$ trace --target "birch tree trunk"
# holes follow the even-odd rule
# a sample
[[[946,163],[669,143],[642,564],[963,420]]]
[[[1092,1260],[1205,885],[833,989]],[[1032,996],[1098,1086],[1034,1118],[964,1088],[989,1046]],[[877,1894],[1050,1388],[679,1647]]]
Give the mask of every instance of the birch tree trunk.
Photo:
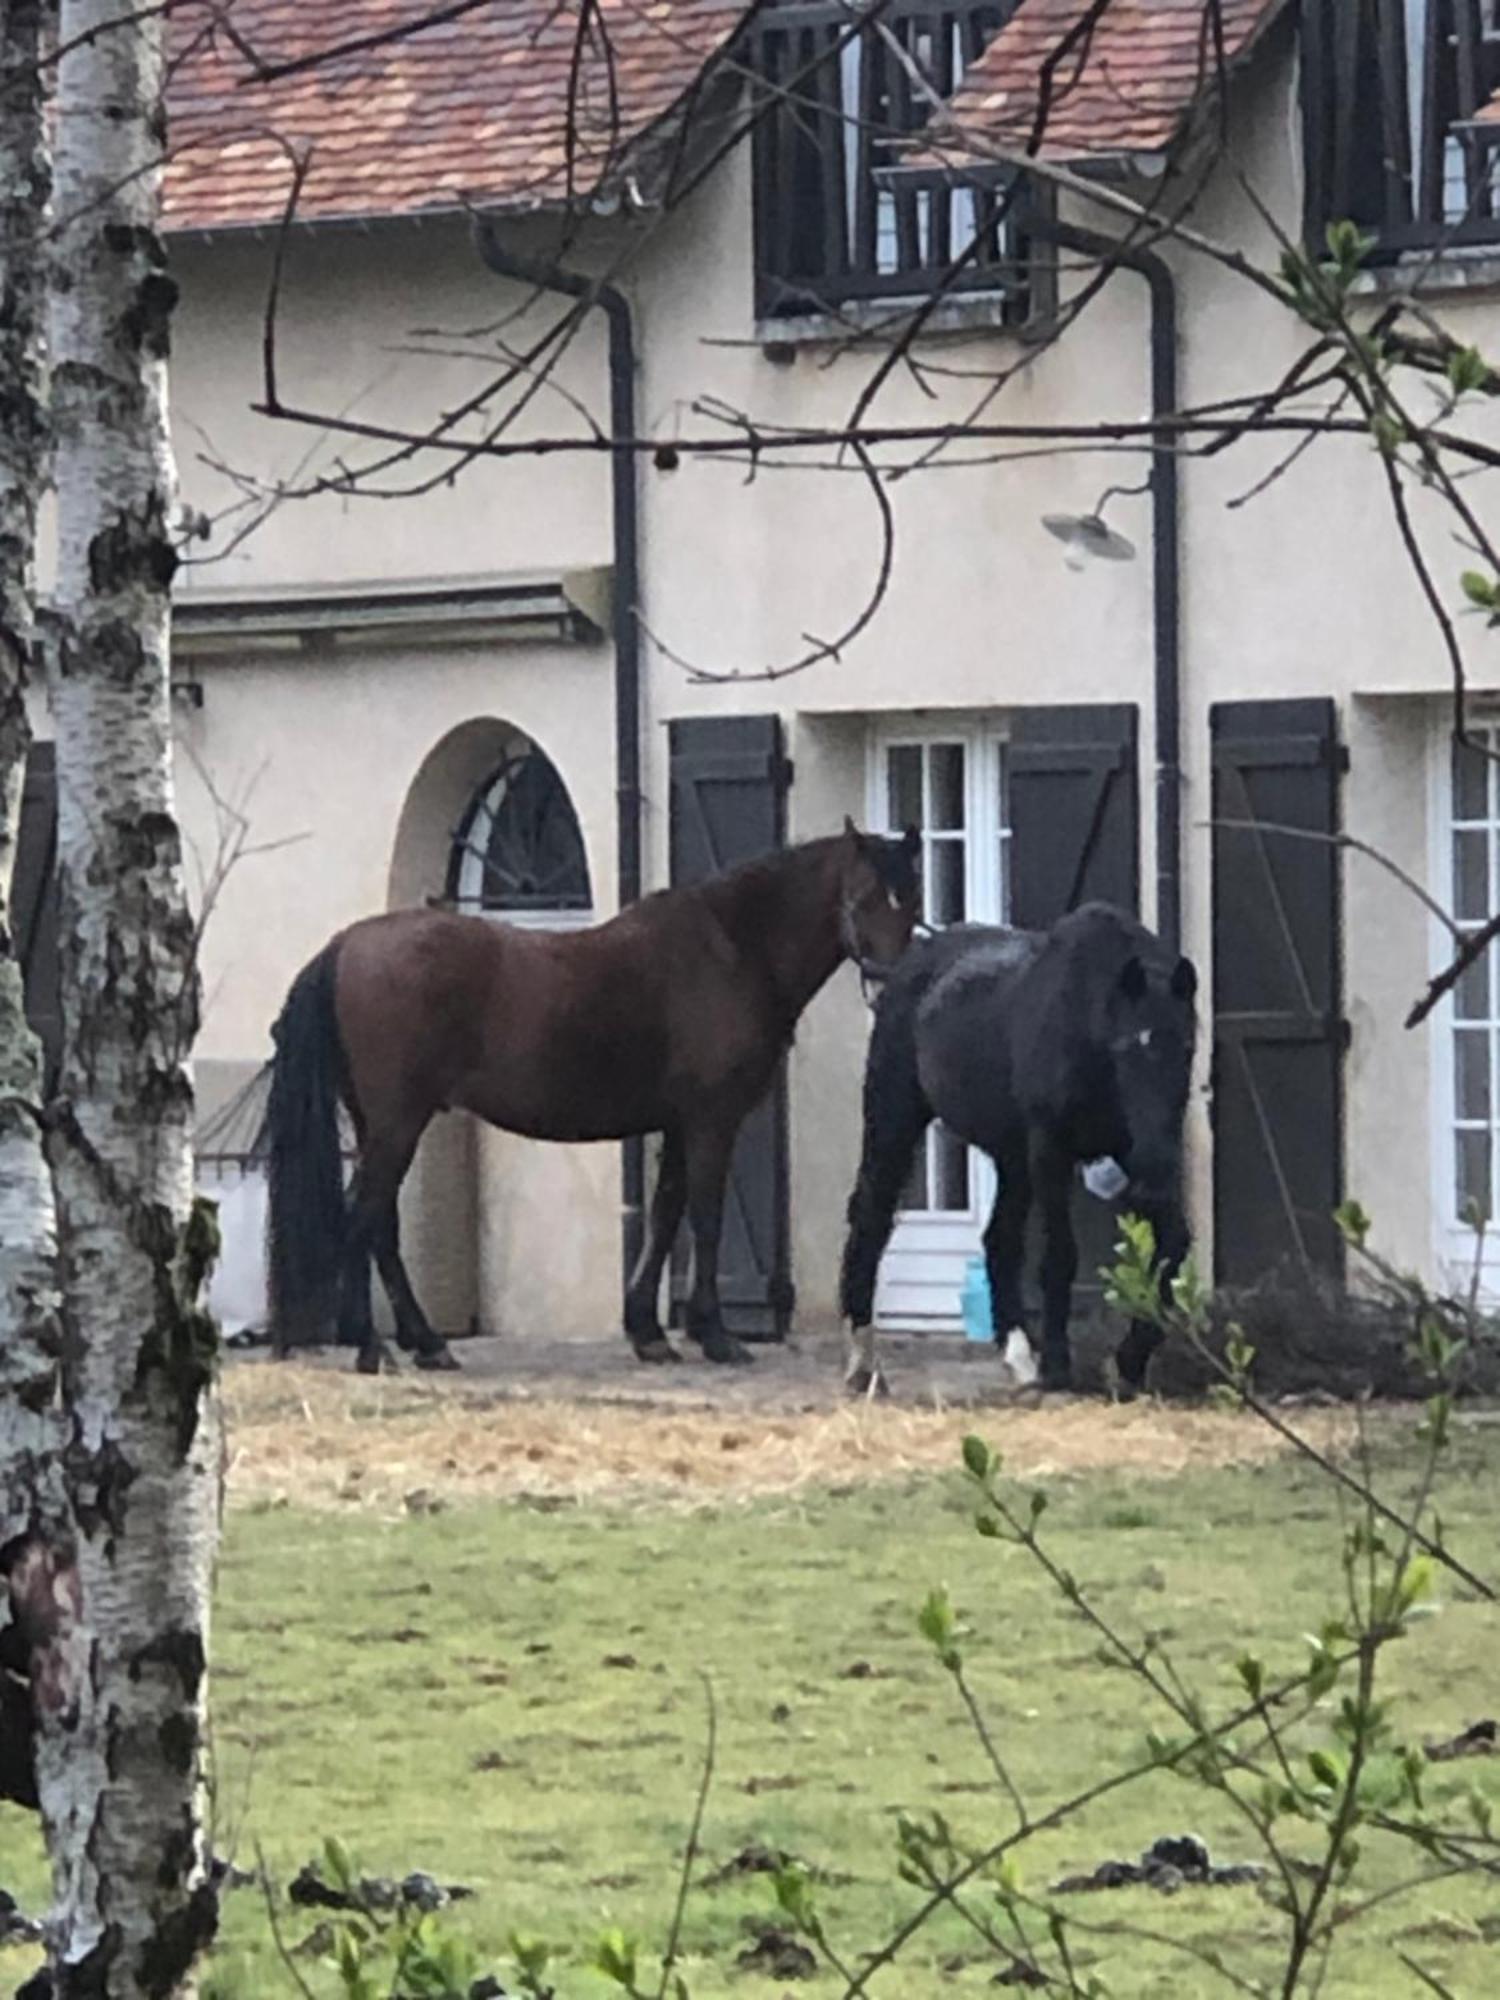
[[[11,923],[11,891],[29,732],[26,700],[35,643],[35,565],[39,508],[46,474],[49,436],[45,380],[45,231],[51,182],[41,53],[55,26],[56,0],[0,0],[0,437],[0,817],[0,1548],[10,1592],[0,1606],[0,1660],[10,1671],[0,1683],[0,1795],[36,1804],[30,1684],[54,1690],[46,1656],[55,1632],[50,1553],[68,1546],[70,1525],[61,1484],[61,1338],[52,1188],[36,1109],[42,1094],[42,1055],[25,1017],[22,971]]]
[[[215,1242],[210,1210],[192,1204],[190,1045],[196,1025],[197,980],[172,789],[169,650],[173,477],[166,399],[169,324],[176,296],[158,229],[164,136],[165,9],[122,10],[118,0],[61,0],[52,335],[59,538],[52,704],[57,736],[65,1037],[61,1117],[53,1142],[64,1308],[70,1333],[67,1476],[76,1523],[77,1646],[71,1656],[72,1731],[43,1730],[38,1759],[59,1891],[53,1966],[58,2000],[159,2000],[182,1991],[215,1924],[216,1898],[206,1876],[202,1820],[207,1613],[220,1498],[214,1326],[197,1302]]]

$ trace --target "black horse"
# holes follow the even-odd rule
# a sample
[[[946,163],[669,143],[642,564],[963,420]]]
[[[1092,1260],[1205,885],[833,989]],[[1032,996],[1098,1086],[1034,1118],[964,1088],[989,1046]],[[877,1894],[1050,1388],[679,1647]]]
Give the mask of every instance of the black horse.
[[[1067,1328],[1077,1256],[1070,1208],[1076,1165],[1112,1160],[1125,1176],[1121,1206],[1151,1222],[1166,1273],[1177,1270],[1189,1246],[1181,1192],[1182,1131],[1194,1051],[1196,974],[1190,960],[1168,952],[1152,932],[1111,906],[1094,903],[1071,912],[1046,933],[957,925],[912,946],[882,988],[864,1077],[864,1151],[851,1200],[841,1279],[841,1308],[851,1330],[848,1386],[857,1393],[881,1387],[870,1325],[877,1272],[916,1148],[932,1119],[994,1159],[1000,1185],[984,1239],[997,1344],[1024,1326],[1022,1283],[1026,1222],[1033,1199],[1043,1214],[1041,1369],[1043,1386],[1064,1390],[1072,1380]],[[1139,1389],[1159,1336],[1148,1323],[1135,1321],[1116,1355],[1122,1386]]]

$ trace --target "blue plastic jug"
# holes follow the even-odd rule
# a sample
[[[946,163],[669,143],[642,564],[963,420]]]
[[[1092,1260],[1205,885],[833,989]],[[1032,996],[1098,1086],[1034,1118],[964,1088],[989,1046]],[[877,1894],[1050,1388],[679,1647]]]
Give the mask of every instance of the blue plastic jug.
[[[961,1293],[961,1312],[966,1340],[973,1342],[991,1343],[994,1337],[990,1287],[986,1265],[983,1257],[974,1257],[967,1261]]]

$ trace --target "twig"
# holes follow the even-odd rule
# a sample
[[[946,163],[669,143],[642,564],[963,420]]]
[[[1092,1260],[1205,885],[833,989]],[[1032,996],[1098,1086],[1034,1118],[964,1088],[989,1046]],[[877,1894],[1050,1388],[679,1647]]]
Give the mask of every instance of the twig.
[[[455,21],[493,4],[493,0],[451,0],[451,4],[432,8],[424,14],[388,27],[329,44],[305,55],[278,63],[266,63],[255,56],[252,46],[241,37],[237,44],[246,58],[254,64],[253,74],[241,80],[241,88],[274,83],[316,68],[333,64],[351,55],[365,53],[421,34],[432,28]]]
[[[317,2000],[317,1996],[302,1973],[291,1950],[286,1941],[277,1910],[272,1880],[261,1844],[256,1842],[257,1871],[266,1908],[268,1923],[278,1955],[304,2000]]]
[[[755,669],[712,669],[695,662],[675,650],[641,620],[641,630],[661,654],[699,683],[770,683],[804,671],[823,660],[840,661],[846,648],[872,623],[886,596],[894,566],[896,533],[894,511],[878,469],[863,442],[855,442],[852,450],[864,473],[879,516],[881,542],[875,577],[862,607],[834,638],[825,640],[808,631],[802,635],[808,648],[796,657],[776,665]]]
[[[683,1859],[676,1900],[663,1958],[657,2000],[665,2000],[671,1975],[677,1960],[682,1928],[693,1872],[700,1849],[701,1832],[716,1763],[717,1723],[716,1702],[712,1682],[705,1671],[701,1674],[706,1698],[707,1721],[704,1759],[700,1783]]]
[[[1405,1950],[1400,1950],[1397,1955],[1416,1978],[1441,2000],[1458,2000],[1453,1990],[1432,1973],[1425,1968]]]
[[[1466,940],[1449,966],[1432,978],[1423,997],[1412,1006],[1403,1024],[1408,1029],[1421,1025],[1449,992],[1456,986],[1466,972],[1500,935],[1500,913],[1496,913]]]
[[[1254,832],[1308,841],[1360,853],[1382,868],[1414,895],[1457,941],[1463,932],[1453,917],[1420,882],[1373,844],[1353,835],[1254,819],[1209,818],[1195,823],[1200,829]]]

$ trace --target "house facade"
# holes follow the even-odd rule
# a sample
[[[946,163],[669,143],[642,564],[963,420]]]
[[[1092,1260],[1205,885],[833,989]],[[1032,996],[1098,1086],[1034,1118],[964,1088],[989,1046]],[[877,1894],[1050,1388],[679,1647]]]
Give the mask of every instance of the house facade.
[[[364,915],[437,898],[493,922],[596,922],[630,896],[841,825],[921,828],[927,921],[1049,921],[1080,897],[1106,895],[1178,937],[1202,972],[1203,1042],[1191,1117],[1191,1199],[1203,1254],[1226,1281],[1252,1283],[1282,1264],[1338,1269],[1335,1203],[1357,1196],[1396,1262],[1444,1278],[1477,1253],[1469,1202],[1491,1207],[1500,1011],[1483,961],[1421,1030],[1401,1025],[1447,940],[1368,846],[1465,921],[1496,907],[1500,809],[1494,768],[1451,747],[1451,665],[1366,436],[1250,430],[1221,451],[1148,451],[1153,420],[1264,395],[1312,344],[1308,327],[1204,244],[1268,269],[1321,218],[1352,216],[1377,237],[1358,311],[1415,284],[1459,341],[1500,352],[1500,243],[1482,115],[1500,78],[1500,32],[1483,0],[1415,0],[1406,8],[1400,158],[1335,8],[1225,1],[1222,58],[1205,64],[1202,5],[1119,0],[1047,99],[1046,56],[1091,11],[1074,0],[878,10],[866,21],[838,4],[603,6],[611,37],[576,61],[569,22],[531,0],[247,88],[241,50],[197,46],[180,69],[169,211],[181,287],[172,394],[184,500],[205,530],[189,550],[175,612],[182,813],[205,924],[201,1171],[225,1195],[227,1316],[257,1319],[260,1197],[240,1115],[290,979],[336,930]],[[438,1325],[594,1335],[616,1325],[629,1192],[617,1147],[543,1147],[446,1117],[428,1135],[402,1211],[410,1264]],[[866,1008],[847,968],[804,1017],[782,1091],[746,1133],[731,1198],[728,1297],[751,1330],[829,1319],[857,1145]],[[935,1131],[914,1174],[878,1296],[888,1324],[950,1325],[991,1197],[987,1167]],[[269,67],[317,46],[289,0],[255,0],[235,17]],[[1413,529],[1453,612],[1464,559],[1435,500],[1412,494]],[[1481,732],[1500,748],[1495,647],[1479,620],[1458,622]],[[1027,201],[995,202],[1021,152],[1043,162]],[[1184,215],[1183,236],[1131,229],[1127,202]],[[1096,237],[1125,235],[1134,254],[1102,272]]]

